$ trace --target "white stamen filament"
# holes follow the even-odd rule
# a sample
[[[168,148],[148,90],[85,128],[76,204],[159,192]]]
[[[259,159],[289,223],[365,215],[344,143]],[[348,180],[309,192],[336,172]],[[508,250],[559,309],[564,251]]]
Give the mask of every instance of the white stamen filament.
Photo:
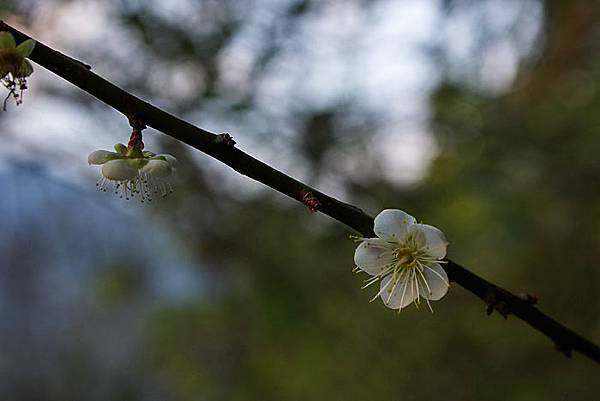
[[[433,263],[441,263],[445,262],[430,256],[424,247],[420,246],[414,236],[409,236],[404,243],[400,244],[397,242],[387,241],[393,249],[371,242],[367,242],[364,246],[375,248],[386,249],[376,258],[379,259],[385,258],[390,252],[393,256],[392,262],[385,266],[376,274],[365,280],[365,285],[361,288],[365,289],[385,277],[391,276],[387,283],[381,287],[377,293],[370,301],[372,302],[387,291],[387,297],[384,298],[385,303],[389,305],[393,295],[400,285],[402,292],[400,300],[400,307],[403,303],[410,284],[411,293],[414,297],[414,303],[418,306],[421,301],[421,297],[425,299],[429,309],[433,312],[430,302],[428,298],[433,292],[423,272],[426,268],[431,271],[448,285],[448,281],[429,265]]]

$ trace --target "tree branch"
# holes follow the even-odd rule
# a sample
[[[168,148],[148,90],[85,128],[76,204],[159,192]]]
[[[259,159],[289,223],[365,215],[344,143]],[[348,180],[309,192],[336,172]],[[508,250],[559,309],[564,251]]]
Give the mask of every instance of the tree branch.
[[[144,123],[217,159],[240,173],[264,184],[304,204],[312,210],[321,212],[361,233],[364,237],[373,237],[373,219],[358,208],[330,197],[292,178],[236,148],[231,138],[226,134],[216,135],[186,122],[130,94],[92,72],[89,66],[50,48],[36,40],[36,45],[30,59],[61,77],[122,113],[129,119],[138,118]],[[488,307],[488,314],[495,310],[505,317],[512,313],[551,339],[559,350],[569,357],[572,350],[578,352],[600,363],[600,348],[593,343],[562,325],[535,308],[535,297],[520,297],[483,279],[449,259],[445,267],[450,280],[460,285],[484,301]],[[0,30],[10,31],[18,42],[31,38],[0,20]]]

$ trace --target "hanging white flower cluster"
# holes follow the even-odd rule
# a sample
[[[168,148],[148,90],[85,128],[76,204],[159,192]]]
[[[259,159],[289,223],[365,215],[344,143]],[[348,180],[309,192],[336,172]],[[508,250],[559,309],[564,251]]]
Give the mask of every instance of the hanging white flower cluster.
[[[4,101],[3,108],[6,109],[6,102],[11,95],[15,100],[17,105],[22,104],[23,93],[27,88],[26,77],[30,76],[33,72],[33,68],[30,62],[25,58],[30,56],[35,46],[35,41],[28,39],[17,45],[13,35],[10,32],[2,31],[0,33],[0,82],[9,90],[9,94]]]
[[[113,183],[115,193],[128,200],[133,197],[139,195],[141,202],[152,200],[152,194],[159,194],[164,196],[173,191],[171,185],[165,180],[175,172],[177,167],[177,161],[174,156],[167,154],[155,154],[151,152],[138,150],[133,152],[126,145],[118,143],[114,147],[116,152],[101,150],[94,151],[88,157],[88,164],[93,165],[102,165],[102,177],[96,184],[100,190],[106,192],[108,187]]]
[[[441,265],[446,254],[447,241],[443,233],[433,226],[417,223],[414,217],[400,210],[387,208],[376,216],[374,222],[374,231],[378,238],[361,238],[362,241],[356,249],[354,259],[357,269],[365,272],[371,276],[366,282],[365,288],[380,280],[380,288],[372,301],[380,297],[388,308],[400,310],[413,302],[418,306],[423,298],[432,312],[430,301],[440,300],[447,292],[449,285],[448,277]]]

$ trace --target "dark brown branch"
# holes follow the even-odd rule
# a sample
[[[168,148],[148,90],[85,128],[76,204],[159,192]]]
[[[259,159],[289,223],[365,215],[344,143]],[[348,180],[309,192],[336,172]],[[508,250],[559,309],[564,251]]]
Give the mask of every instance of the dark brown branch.
[[[227,134],[216,135],[192,125],[128,93],[92,72],[89,66],[37,42],[30,59],[61,77],[122,113],[131,120],[138,120],[221,161],[238,172],[262,183],[308,206],[311,210],[321,212],[346,225],[368,237],[373,236],[373,219],[358,208],[330,197],[292,178],[247,154],[235,147],[232,138]],[[600,363],[600,348],[541,312],[535,307],[531,297],[522,298],[487,281],[449,259],[445,267],[450,279],[483,300],[488,307],[489,312],[496,310],[504,316],[513,314],[550,338],[555,344],[557,349],[569,356],[572,351],[576,351]],[[23,33],[0,21],[0,29],[12,32],[18,42],[31,38]]]

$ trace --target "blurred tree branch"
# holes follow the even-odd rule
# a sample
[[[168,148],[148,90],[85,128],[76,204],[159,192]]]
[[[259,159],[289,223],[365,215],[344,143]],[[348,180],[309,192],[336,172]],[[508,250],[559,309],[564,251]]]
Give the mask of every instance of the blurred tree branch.
[[[304,204],[312,211],[319,211],[352,228],[368,238],[373,236],[373,219],[358,208],[330,197],[294,179],[234,147],[234,143],[227,134],[217,135],[192,125],[128,93],[92,72],[89,66],[37,42],[30,59],[61,77],[122,113],[129,119],[134,118],[219,160],[238,172],[262,183]],[[574,332],[538,310],[534,305],[536,300],[531,296],[520,297],[483,279],[455,262],[448,260],[446,270],[450,279],[481,299],[488,305],[488,314],[495,310],[506,318],[509,314],[513,314],[547,336],[556,344],[556,348],[569,357],[574,350],[600,363],[600,347]],[[0,30],[10,31],[20,43],[30,37],[1,21]]]

